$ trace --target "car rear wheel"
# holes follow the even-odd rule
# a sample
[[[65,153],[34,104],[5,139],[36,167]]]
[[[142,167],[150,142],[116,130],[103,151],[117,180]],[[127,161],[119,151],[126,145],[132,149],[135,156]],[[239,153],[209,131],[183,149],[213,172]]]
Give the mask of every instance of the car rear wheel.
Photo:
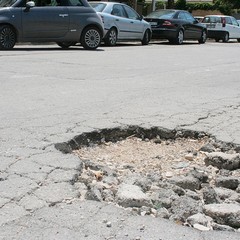
[[[2,25],[4,26],[0,26],[0,49],[6,50],[10,50],[11,49],[15,46],[16,40],[16,35],[14,31],[11,26],[6,25]]]
[[[223,42],[227,43],[229,40],[229,34],[230,33],[226,32],[223,39]]]
[[[147,29],[144,34],[144,36],[141,42],[142,42],[142,45],[148,45],[150,41],[151,34],[149,29]]]
[[[207,32],[204,30],[203,29],[201,36],[200,40],[199,38],[199,43],[202,44],[204,44],[206,42],[207,38]]]
[[[180,29],[177,34],[177,36],[174,40],[174,43],[178,45],[181,45],[183,43],[184,37],[184,31],[181,29]]]
[[[215,41],[218,42],[219,42],[220,39],[216,38]]]
[[[57,42],[57,45],[64,49],[66,49],[70,47],[71,46],[73,46],[77,43],[73,42]]]
[[[108,46],[115,46],[117,42],[117,32],[115,28],[111,28],[108,32],[105,39],[105,44]]]
[[[82,33],[81,39],[81,43],[84,48],[84,49],[91,50],[97,49],[101,42],[101,34],[100,30],[96,27],[92,26],[85,28]]]

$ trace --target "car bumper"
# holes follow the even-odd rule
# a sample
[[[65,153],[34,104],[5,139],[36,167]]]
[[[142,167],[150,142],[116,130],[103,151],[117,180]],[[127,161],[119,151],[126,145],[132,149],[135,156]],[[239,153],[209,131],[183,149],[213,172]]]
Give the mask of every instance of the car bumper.
[[[176,38],[177,34],[177,30],[176,29],[172,29],[160,28],[156,29],[152,28],[152,39],[172,39]]]
[[[208,38],[220,39],[224,38],[224,37],[226,33],[226,31],[216,30],[209,30],[208,28]]]

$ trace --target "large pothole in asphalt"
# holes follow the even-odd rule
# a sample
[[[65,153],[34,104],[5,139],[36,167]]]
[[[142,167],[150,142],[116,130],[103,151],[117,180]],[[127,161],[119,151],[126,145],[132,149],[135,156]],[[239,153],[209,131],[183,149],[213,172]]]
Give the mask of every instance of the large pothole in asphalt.
[[[56,144],[56,148],[64,153],[76,154],[83,163],[83,167],[79,174],[78,180],[74,185],[79,188],[82,199],[110,202],[127,209],[137,214],[164,218],[203,230],[221,230],[236,231],[240,226],[240,150],[239,146],[218,141],[205,133],[184,130],[178,131],[170,131],[166,129],[156,128],[146,129],[135,126],[124,128],[105,129],[82,134],[66,143]]]

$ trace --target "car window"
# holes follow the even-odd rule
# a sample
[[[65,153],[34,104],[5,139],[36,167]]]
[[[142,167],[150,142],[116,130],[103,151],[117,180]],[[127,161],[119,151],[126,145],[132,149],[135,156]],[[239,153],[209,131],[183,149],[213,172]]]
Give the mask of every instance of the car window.
[[[189,13],[186,12],[184,13],[187,20],[191,22],[194,22],[195,20],[193,16]]]
[[[140,18],[140,16],[134,11],[129,7],[128,6],[124,6],[125,11],[127,12],[128,18],[136,20],[139,20]]]
[[[174,16],[176,12],[171,10],[160,10],[153,12],[146,16],[146,18],[153,18],[166,19],[170,19],[174,17],[172,16]]]
[[[120,4],[115,4],[113,7],[111,14],[116,16],[123,17],[127,17],[125,12],[123,8]]]
[[[33,1],[35,2],[35,6],[38,7],[39,7],[42,6],[40,7],[45,6],[53,6],[52,3],[52,1],[50,0],[36,0],[38,1]]]
[[[36,0],[35,2],[36,6],[84,6],[81,0]]]
[[[69,0],[71,6],[83,6],[83,4],[81,0]]]
[[[232,23],[233,25],[238,26],[238,23],[236,19],[232,17],[231,16]]]
[[[181,11],[178,15],[178,19],[185,20],[186,20],[185,14],[182,12]]]
[[[232,22],[230,17],[226,17],[225,20],[226,20],[226,24],[228,24],[232,25]]]
[[[107,5],[108,4],[102,3],[93,3],[89,2],[92,7],[98,12],[102,12],[105,8]]]
[[[9,7],[13,5],[17,0],[0,0],[0,7]]]

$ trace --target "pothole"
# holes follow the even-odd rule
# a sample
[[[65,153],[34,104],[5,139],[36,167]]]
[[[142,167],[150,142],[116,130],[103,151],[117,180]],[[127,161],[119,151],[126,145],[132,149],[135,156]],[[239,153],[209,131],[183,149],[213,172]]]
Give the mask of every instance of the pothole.
[[[110,202],[131,211],[135,214],[146,215],[163,218],[203,230],[212,230],[239,231],[240,225],[240,150],[239,146],[229,143],[220,142],[205,133],[185,130],[178,131],[159,128],[146,129],[136,126],[124,128],[105,129],[82,134],[66,143],[56,143],[56,148],[64,153],[71,153],[77,155],[84,165],[75,184],[80,191],[81,199]]]

